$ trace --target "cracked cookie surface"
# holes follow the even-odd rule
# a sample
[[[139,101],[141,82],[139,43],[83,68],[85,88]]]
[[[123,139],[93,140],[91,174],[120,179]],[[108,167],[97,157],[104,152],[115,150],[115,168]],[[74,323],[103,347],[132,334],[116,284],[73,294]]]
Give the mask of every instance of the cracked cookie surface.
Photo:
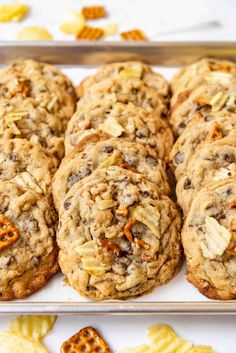
[[[115,78],[121,80],[139,80],[144,83],[148,87],[150,87],[156,90],[158,94],[162,97],[164,101],[168,102],[169,96],[169,85],[163,76],[158,73],[154,72],[149,66],[140,62],[130,61],[128,62],[122,62],[104,65],[97,70],[95,74],[84,79],[78,87],[77,89],[77,93],[80,98],[83,96],[87,89],[96,83],[108,78],[111,79]]]
[[[187,278],[201,293],[210,298],[227,300],[236,298],[236,214],[236,179],[234,178],[217,182],[198,192],[192,204],[184,225],[182,232],[182,240],[187,262],[187,270],[186,274]]]
[[[201,188],[206,188],[209,183],[215,182],[233,177],[236,177],[236,135],[235,131],[233,136],[229,136],[217,141],[210,143],[205,143],[198,151],[194,153],[190,161],[185,175],[178,181],[176,189],[177,200],[186,216],[190,208],[192,201]]]
[[[4,249],[0,247],[0,300],[8,300],[16,298],[23,298],[32,294],[45,285],[51,276],[58,271],[57,256],[58,252],[56,242],[56,237],[55,233],[56,227],[56,217],[47,201],[43,196],[31,189],[22,188],[14,182],[0,180],[0,210],[1,218],[6,217],[19,234],[19,238],[15,242]],[[1,230],[5,228],[2,219],[0,223]],[[1,241],[4,240],[1,236]]]
[[[79,147],[75,148],[73,152],[64,158],[54,177],[53,184],[53,192],[55,205],[58,208],[65,195],[74,184],[92,173],[95,169],[116,165],[135,172],[143,174],[149,180],[155,183],[161,193],[168,194],[170,193],[170,189],[165,169],[165,165],[162,161],[158,159],[156,153],[151,149],[139,143],[129,142],[128,140],[116,138],[111,138],[104,141],[98,134],[96,142],[88,141],[87,142],[84,149]]]
[[[98,170],[88,177],[84,182],[75,184],[67,194],[59,212],[59,228],[57,236],[58,244],[60,248],[59,263],[71,286],[84,296],[97,300],[110,299],[123,299],[140,295],[146,293],[152,289],[168,282],[180,268],[181,260],[180,226],[181,220],[174,203],[166,196],[160,194],[157,187],[152,183],[146,180],[144,176],[114,166],[106,169]]]
[[[87,105],[80,109],[79,108],[70,121],[66,132],[65,143],[65,148],[66,154],[70,153],[76,145],[80,143],[83,139],[89,135],[99,132],[107,134],[112,137],[125,137],[131,141],[144,144],[154,149],[160,159],[164,160],[169,158],[168,157],[173,144],[173,136],[171,130],[166,122],[158,117],[158,115],[154,111],[150,112],[138,107],[131,103],[127,104],[117,103],[109,103],[101,101],[96,103]]]

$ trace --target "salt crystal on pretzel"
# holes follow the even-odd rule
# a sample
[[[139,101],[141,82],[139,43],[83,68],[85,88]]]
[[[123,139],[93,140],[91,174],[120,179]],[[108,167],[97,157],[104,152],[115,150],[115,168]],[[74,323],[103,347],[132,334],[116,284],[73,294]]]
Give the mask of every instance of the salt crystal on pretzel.
[[[65,342],[63,344],[61,347],[61,353],[85,353],[83,352],[90,353],[111,353],[111,351],[107,344],[94,328],[90,327],[85,327]]]

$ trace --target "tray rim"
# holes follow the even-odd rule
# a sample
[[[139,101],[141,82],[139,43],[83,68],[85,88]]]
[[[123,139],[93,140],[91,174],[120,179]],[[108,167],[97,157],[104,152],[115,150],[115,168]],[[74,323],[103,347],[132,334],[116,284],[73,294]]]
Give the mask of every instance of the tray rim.
[[[121,41],[47,41],[37,42],[27,41],[23,42],[15,41],[0,41],[0,64],[6,64],[19,57],[25,57],[30,56],[33,58],[44,60],[54,64],[62,65],[91,66],[119,60],[123,61],[128,60],[142,60],[150,64],[171,67],[183,65],[205,56],[210,56],[230,59],[236,61],[236,41],[149,41],[145,42]],[[67,53],[70,48],[69,57]]]
[[[231,301],[225,302],[214,301],[212,302],[132,302],[91,302],[87,303],[69,302],[65,303],[57,302],[16,302],[0,304],[0,316],[24,314],[30,315],[39,314],[74,315],[153,315],[236,315],[236,302]]]
[[[42,56],[50,50],[49,61],[55,64],[60,64],[64,66],[94,66],[91,63],[88,65],[84,62],[80,65],[80,58],[86,57],[93,52],[106,54],[125,53],[126,55],[141,54],[144,58],[150,54],[163,56],[162,61],[160,66],[167,67],[173,67],[168,61],[170,56],[176,50],[177,60],[181,66],[181,59],[191,58],[198,53],[202,56],[207,53],[216,57],[226,57],[233,58],[236,62],[236,41],[196,41],[192,42],[188,41],[135,42],[128,42],[86,41],[82,42],[62,41],[38,42],[30,42],[0,41],[0,65],[8,63],[15,58],[19,57],[18,52],[22,53],[26,56],[37,57]],[[120,302],[116,301],[112,302],[76,302],[72,301],[68,302],[47,302],[45,301],[25,302],[22,300],[14,302],[0,302],[0,316],[23,314],[31,315],[40,313],[49,314],[65,315],[70,314],[97,315],[189,315],[236,315],[236,301],[194,301],[188,302],[184,301],[172,302],[145,301],[139,302]],[[73,49],[73,58],[77,60],[76,64],[71,64],[63,59],[63,51]],[[103,58],[99,57],[99,64],[107,62]],[[149,61],[150,65],[155,62]]]

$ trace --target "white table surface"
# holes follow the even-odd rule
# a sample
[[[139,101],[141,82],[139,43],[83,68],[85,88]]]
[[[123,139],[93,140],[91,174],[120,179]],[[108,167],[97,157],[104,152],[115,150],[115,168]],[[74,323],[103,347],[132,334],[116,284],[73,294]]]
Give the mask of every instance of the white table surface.
[[[156,323],[164,323],[171,324],[179,334],[197,344],[209,344],[213,346],[217,353],[232,353],[236,352],[236,317],[223,316],[219,317],[195,317],[191,316],[185,317],[181,316],[177,317],[155,317],[151,316],[147,317],[129,317],[117,316],[113,317],[95,316],[68,316],[59,318],[52,333],[49,334],[45,341],[49,349],[50,353],[58,353],[61,343],[71,335],[83,327],[88,325],[92,325],[100,329],[111,345],[114,351],[130,346],[138,345],[144,341],[147,327]],[[218,20],[218,24],[210,24],[196,27],[192,29],[170,33],[153,35],[148,32],[150,19],[145,14],[145,7],[143,11],[143,28],[149,35],[151,39],[161,41],[170,40],[188,40],[192,41],[199,40],[210,40],[214,41],[221,40],[236,40],[236,1],[232,0],[213,0],[199,1],[199,5],[203,3],[211,15]],[[73,40],[73,37],[69,37],[61,33],[58,28],[59,24],[67,20],[66,10],[79,10],[82,4],[104,3],[106,1],[100,1],[94,0],[89,1],[67,0],[66,2],[61,0],[50,0],[50,2],[45,0],[24,0],[33,7],[30,15],[24,22],[9,24],[0,24],[0,40],[15,40],[20,29],[26,25],[36,24],[47,27],[53,34],[55,39],[59,40],[64,39]],[[122,18],[122,11],[133,4],[133,1],[121,0],[110,0],[108,6],[110,10],[109,22],[120,22]],[[143,6],[149,6],[155,11],[161,12],[163,0],[146,0]],[[169,9],[171,15],[176,12],[176,7],[181,5],[181,0],[168,0],[171,5]],[[0,329],[6,328],[10,318],[0,318]],[[120,28],[122,31],[128,28],[123,28],[121,23]],[[0,0],[0,4],[8,1],[6,0]]]

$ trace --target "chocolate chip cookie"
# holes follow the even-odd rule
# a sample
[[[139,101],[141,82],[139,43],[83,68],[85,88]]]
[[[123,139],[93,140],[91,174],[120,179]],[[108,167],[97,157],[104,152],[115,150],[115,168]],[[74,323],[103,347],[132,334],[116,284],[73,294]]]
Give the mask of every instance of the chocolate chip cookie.
[[[215,141],[225,137],[231,134],[236,128],[236,114],[228,112],[217,112],[215,113],[210,113],[204,117],[195,117],[188,125],[181,135],[177,140],[174,145],[170,154],[170,161],[172,169],[175,174],[177,180],[181,178],[185,174],[190,160],[192,156],[202,144],[202,143]]]
[[[19,139],[0,139],[0,180],[11,180],[23,187],[30,188],[43,195],[47,196],[50,201],[51,199],[52,178],[57,168],[57,160],[46,153],[42,147],[38,144],[35,145],[24,139]]]
[[[47,201],[44,197],[32,189],[23,188],[13,182],[0,180],[0,185],[0,287],[0,300],[8,300],[16,298],[23,298],[32,294],[45,285],[53,274],[58,271],[57,256],[58,252],[56,242],[55,230],[56,228],[56,218]]]
[[[213,85],[209,84],[201,85],[195,89],[189,92],[185,92],[179,97],[179,101],[171,108],[169,120],[172,127],[176,136],[181,135],[186,127],[191,121],[194,117],[199,116],[205,116],[212,112],[213,113],[220,111],[232,112],[236,112],[236,93],[235,89],[236,85],[236,75],[234,76],[231,75],[232,79],[230,83],[226,80]]]
[[[107,134],[111,137],[125,137],[131,141],[140,143],[148,146],[156,151],[157,155],[160,159],[167,160],[168,157],[173,144],[173,135],[168,125],[164,120],[160,119],[154,111],[149,112],[131,103],[127,104],[106,102],[102,101],[84,106],[79,109],[79,104],[76,112],[70,121],[66,132],[65,145],[66,154],[70,153],[76,145],[89,135],[99,132]]]
[[[60,216],[59,227],[57,238],[60,249],[59,261],[62,271],[66,275],[70,285],[82,295],[96,300],[111,299],[123,299],[140,295],[146,293],[156,287],[165,284],[174,276],[179,269],[181,261],[181,246],[179,233],[181,222],[180,217],[174,203],[166,196],[160,195],[158,187],[153,183],[147,180],[142,174],[136,173],[115,166],[102,169],[96,171],[82,182],[74,185],[67,194],[59,212]]]
[[[38,142],[46,151],[59,160],[63,157],[64,153],[64,142],[63,144],[64,129],[62,121],[54,115],[49,113],[45,108],[35,106],[34,100],[27,98],[22,100],[18,95],[10,99],[6,99],[0,98],[0,138],[21,138],[30,140],[31,138],[34,143]]]
[[[182,240],[187,262],[187,278],[201,293],[210,298],[227,300],[236,298],[236,201],[236,178],[219,181],[198,192],[192,204],[182,232]]]
[[[83,97],[79,102],[77,109],[81,109],[81,107],[89,104],[103,101],[105,102],[109,101],[112,103],[118,102],[126,104],[130,102],[149,111],[155,111],[157,115],[161,118],[166,118],[167,112],[167,108],[166,104],[163,100],[162,96],[158,93],[156,89],[146,85],[145,83],[140,80],[135,79],[131,80],[122,80],[114,78],[109,78],[101,81],[97,83],[95,83],[84,92]]]
[[[93,85],[105,79],[113,79],[113,78],[121,80],[138,80],[144,83],[148,87],[155,89],[164,101],[168,102],[170,92],[168,83],[162,75],[153,71],[150,66],[140,62],[129,61],[127,62],[121,62],[109,64],[103,66],[99,68],[95,74],[84,79],[81,83],[77,88],[77,93],[80,99],[88,89]]]
[[[67,122],[71,117],[75,109],[75,92],[70,80],[55,67],[45,63],[41,63],[33,60],[25,59],[27,60],[19,60],[15,62],[10,66],[1,70],[0,73],[0,97],[10,99],[16,96],[20,97],[22,100],[28,97],[34,99],[36,105],[42,107],[52,114],[54,114],[59,117],[65,128]]]
[[[231,136],[226,137],[218,141],[206,143],[196,152],[193,155],[190,161],[185,175],[178,181],[176,190],[178,202],[186,216],[191,206],[192,201],[197,193],[203,188],[206,188],[209,183],[225,179],[232,177],[236,177],[236,130],[233,130]]]
[[[174,76],[171,81],[171,87],[173,94],[171,101],[172,105],[176,103],[179,94],[187,90],[191,90],[195,88],[201,83],[208,74],[208,77],[213,77],[218,78],[225,76],[220,74],[229,73],[236,75],[236,64],[232,62],[224,60],[220,60],[211,58],[204,58],[190,65],[184,67],[179,70]]]
[[[165,170],[165,166],[163,162],[157,158],[155,151],[139,143],[130,142],[124,139],[112,138],[102,141],[98,134],[98,140],[94,142],[87,141],[86,147],[82,149],[78,146],[74,151],[65,158],[63,160],[54,177],[53,184],[53,188],[54,202],[57,208],[58,208],[66,194],[75,183],[89,175],[95,170],[99,168],[106,168],[110,166],[117,165],[123,168],[137,173],[141,173],[146,176],[148,180],[152,181],[159,189],[160,193],[166,194],[170,194],[170,189],[167,176]]]

